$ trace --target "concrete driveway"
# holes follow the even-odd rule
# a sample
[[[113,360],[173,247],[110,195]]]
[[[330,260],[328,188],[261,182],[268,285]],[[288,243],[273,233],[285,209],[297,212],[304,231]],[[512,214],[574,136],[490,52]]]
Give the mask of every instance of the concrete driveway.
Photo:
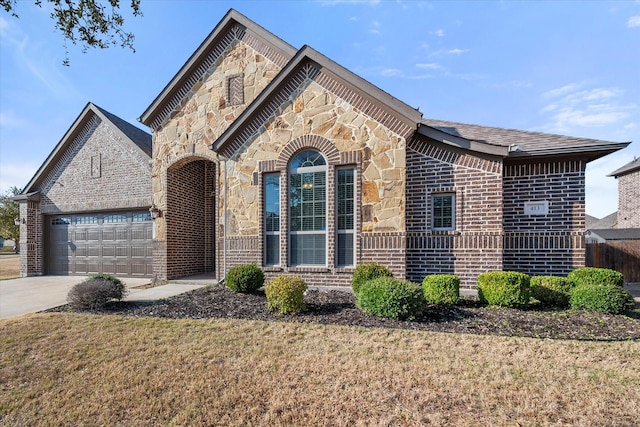
[[[0,281],[0,319],[11,318],[30,313],[34,313],[66,304],[67,293],[76,284],[87,278],[83,276],[36,276],[24,278],[5,280]],[[140,278],[121,278],[130,290],[125,300],[132,301],[149,301],[163,299],[205,286],[213,281],[208,280],[172,283],[166,285],[149,288],[143,288],[151,284],[150,279]]]

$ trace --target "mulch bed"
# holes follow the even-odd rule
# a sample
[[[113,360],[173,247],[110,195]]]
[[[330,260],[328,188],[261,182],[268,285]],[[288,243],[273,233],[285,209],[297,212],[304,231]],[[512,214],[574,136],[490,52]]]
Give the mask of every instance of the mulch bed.
[[[305,296],[306,312],[297,316],[279,315],[268,311],[264,292],[247,294],[235,293],[222,286],[211,286],[159,301],[146,303],[132,302],[113,302],[100,312],[139,317],[186,318],[192,319],[211,318],[227,318],[343,325],[366,327],[398,328],[441,332],[562,339],[597,340],[601,341],[640,340],[640,309],[628,315],[609,315],[572,310],[546,309],[539,306],[532,306],[524,310],[488,307],[478,302],[463,300],[457,306],[449,307],[431,305],[422,317],[412,321],[396,321],[367,314],[356,308],[354,295],[350,292],[332,291],[307,291]],[[69,306],[57,308],[57,311],[69,311]]]

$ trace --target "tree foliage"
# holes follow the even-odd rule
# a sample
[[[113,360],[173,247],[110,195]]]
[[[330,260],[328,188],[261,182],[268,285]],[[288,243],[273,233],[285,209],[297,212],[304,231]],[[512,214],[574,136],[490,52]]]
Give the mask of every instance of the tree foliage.
[[[54,28],[61,33],[66,41],[81,45],[84,53],[90,48],[98,48],[102,49],[119,45],[124,48],[128,48],[135,52],[133,44],[135,35],[123,29],[124,19],[120,11],[120,0],[33,0],[37,6],[42,7],[44,3],[48,3],[52,8],[51,17],[54,21]],[[8,13],[17,18],[19,17],[16,10],[20,0],[0,0],[0,6]],[[140,0],[130,0],[133,16],[143,16],[140,7]],[[68,50],[67,51],[63,65],[69,65]]]
[[[15,219],[19,217],[19,203],[9,199],[13,196],[20,194],[21,190],[14,186],[0,196],[0,236],[6,239],[17,240],[19,237],[19,226],[15,224]]]

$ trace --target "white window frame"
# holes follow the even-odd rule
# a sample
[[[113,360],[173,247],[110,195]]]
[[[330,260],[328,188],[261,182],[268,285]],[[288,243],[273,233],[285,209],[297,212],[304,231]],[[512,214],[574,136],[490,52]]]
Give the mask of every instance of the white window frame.
[[[432,230],[437,231],[451,231],[456,229],[456,196],[455,192],[439,192],[437,193],[432,193],[430,199],[431,197],[431,226]],[[451,227],[436,227],[436,209],[435,202],[436,198],[444,198],[447,197],[451,197]]]
[[[293,168],[287,167],[287,184],[286,188],[287,194],[287,218],[288,222],[287,227],[287,261],[289,266],[297,268],[320,268],[328,266],[328,250],[329,242],[327,230],[328,226],[328,220],[327,209],[329,205],[328,200],[329,196],[328,177],[329,169],[327,160],[323,153],[316,149],[310,148],[296,153],[295,155],[291,156],[291,161],[300,153],[306,151],[315,151],[324,158],[325,165],[317,166],[312,166]],[[325,172],[325,226],[324,230],[300,231],[291,231],[291,208],[290,204],[291,190],[291,175],[307,173],[313,173],[316,172]],[[324,234],[325,247],[324,250],[324,264],[294,264],[292,261],[293,254],[291,242],[291,236],[296,235],[319,235]]]

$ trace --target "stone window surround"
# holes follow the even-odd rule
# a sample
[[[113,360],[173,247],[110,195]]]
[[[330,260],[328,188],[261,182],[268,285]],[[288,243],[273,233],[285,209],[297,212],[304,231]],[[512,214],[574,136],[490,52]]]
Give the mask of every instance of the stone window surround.
[[[260,253],[262,254],[263,270],[271,272],[306,273],[343,272],[352,272],[355,266],[342,267],[337,265],[336,247],[337,241],[335,197],[336,197],[336,184],[337,168],[350,167],[354,169],[355,192],[354,245],[354,260],[359,259],[360,247],[359,230],[361,219],[360,195],[362,190],[360,181],[362,165],[362,151],[338,152],[333,143],[325,138],[315,135],[303,135],[287,144],[283,149],[277,159],[258,162],[258,185],[260,189],[259,230]],[[279,173],[281,186],[286,183],[288,189],[288,163],[297,153],[307,149],[314,149],[323,154],[327,163],[327,205],[335,208],[327,210],[327,260],[333,260],[325,266],[289,266],[289,250],[288,233],[280,233],[280,266],[264,265],[265,240],[264,193],[264,174]],[[280,191],[281,224],[288,224],[288,210],[282,208],[288,205],[288,191]]]

